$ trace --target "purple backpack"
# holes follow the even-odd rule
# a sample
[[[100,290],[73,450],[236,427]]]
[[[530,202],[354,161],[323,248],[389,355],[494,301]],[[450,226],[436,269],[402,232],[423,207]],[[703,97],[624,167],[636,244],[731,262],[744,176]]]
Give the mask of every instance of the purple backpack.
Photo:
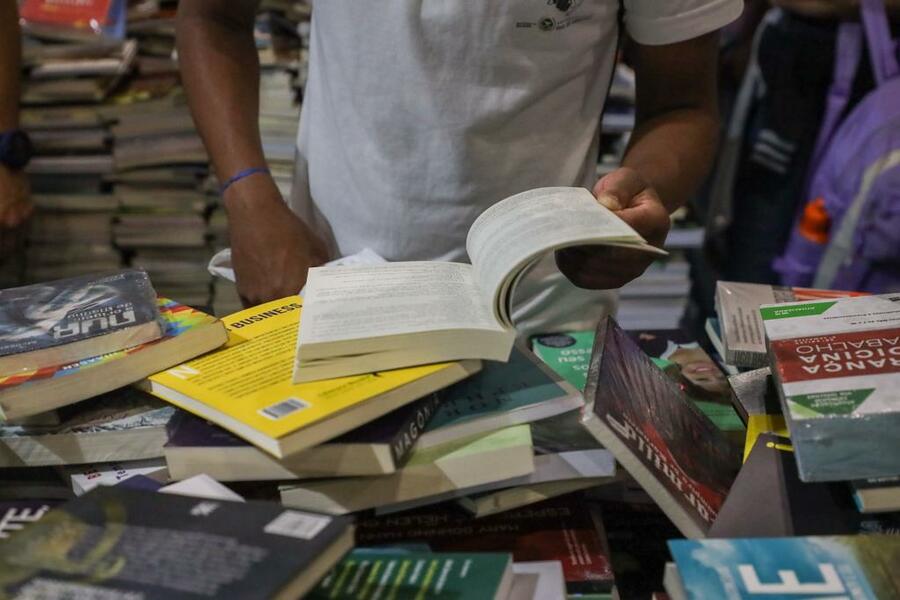
[[[829,92],[825,114],[811,159],[806,197],[809,201],[799,216],[784,253],[773,265],[785,285],[884,293],[900,291],[900,73],[895,42],[891,38],[889,25],[882,0],[861,0],[862,23],[844,23],[839,26],[836,50],[834,79]],[[876,87],[844,117],[858,65],[861,61],[863,40],[868,44]]]

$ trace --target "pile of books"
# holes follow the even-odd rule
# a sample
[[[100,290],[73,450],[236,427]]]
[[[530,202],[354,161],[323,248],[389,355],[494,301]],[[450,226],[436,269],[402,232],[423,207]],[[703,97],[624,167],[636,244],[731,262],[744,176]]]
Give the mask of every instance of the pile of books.
[[[599,515],[578,510],[578,499],[564,497],[535,511],[527,505],[616,481],[614,457],[576,426],[583,397],[521,346],[508,363],[450,362],[295,385],[291,373],[302,306],[296,296],[242,311],[220,321],[168,300],[157,300],[145,272],[125,271],[101,280],[81,278],[1,291],[0,388],[0,476],[4,481],[0,562],[18,575],[3,582],[4,592],[62,594],[69,580],[45,548],[32,541],[81,523],[104,539],[116,528],[117,541],[103,550],[109,560],[124,560],[129,567],[93,586],[161,595],[177,585],[172,578],[138,576],[150,561],[166,570],[189,547],[210,565],[247,564],[217,579],[185,572],[177,586],[240,594],[259,584],[260,572],[270,578],[254,597],[310,592],[311,597],[357,597],[345,573],[371,574],[386,569],[441,569],[443,590],[476,584],[483,598],[563,598],[568,590],[611,592],[613,579]],[[372,549],[397,534],[391,526],[400,510],[410,518],[470,521],[483,516],[466,541],[458,535],[460,524],[436,533],[428,551]],[[403,591],[428,589],[431,584],[411,575],[392,583]],[[560,429],[547,423],[543,433],[532,437],[530,423],[561,417]],[[508,532],[487,547],[482,532],[500,527]],[[573,563],[566,562],[574,540],[583,545]],[[370,515],[357,521],[355,543],[350,512]],[[101,564],[79,566],[82,575],[96,573]],[[38,318],[50,312],[61,317],[52,323]],[[36,311],[34,298],[43,298],[49,304]],[[529,541],[536,535],[546,542],[537,549]],[[258,500],[237,508],[244,495]],[[405,534],[411,539],[423,532],[413,527]],[[184,500],[156,494],[188,494]],[[357,548],[329,572],[354,544]]]
[[[816,290],[719,281],[717,291],[717,319],[707,323],[707,331],[729,369],[734,405],[748,427],[741,467],[710,531],[709,540],[669,542],[674,562],[666,566],[665,587],[672,598],[715,597],[754,597],[765,594],[829,595],[834,597],[893,598],[900,593],[896,567],[900,558],[900,441],[896,434],[900,412],[900,295],[870,296],[850,291]]]
[[[303,307],[300,297],[289,297],[217,319],[156,295],[145,272],[130,270],[99,280],[81,278],[0,291],[0,404],[4,421],[0,428],[0,562],[18,575],[3,582],[4,592],[66,594],[73,581],[55,562],[69,556],[34,542],[82,523],[96,545],[118,530],[143,533],[111,537],[103,556],[130,565],[111,578],[91,579],[92,586],[164,597],[178,579],[138,576],[148,564],[172,565],[186,545],[210,564],[245,565],[218,579],[181,571],[179,586],[217,593],[327,597],[368,597],[360,582],[375,577],[387,590],[441,598],[431,579],[412,576],[416,569],[442,573],[445,589],[476,598],[646,597],[664,587],[671,597],[722,597],[722,585],[749,599],[760,586],[792,583],[775,574],[827,556],[848,566],[804,578],[872,592],[862,598],[891,597],[897,582],[883,576],[900,551],[895,536],[900,518],[892,398],[896,385],[896,296],[857,296],[759,307],[769,346],[770,370],[747,371],[728,379],[698,343],[673,330],[624,331],[610,318],[595,331],[546,334],[514,347],[507,362],[462,360],[295,383],[293,372]],[[106,563],[79,563],[79,586]],[[852,380],[829,366],[842,361]]]
[[[48,9],[42,0],[23,3],[24,86],[22,123],[34,142],[36,154],[28,168],[38,210],[20,249],[2,265],[7,285],[18,285],[130,266],[147,269],[161,294],[197,307],[215,306],[217,314],[227,314],[241,307],[232,283],[212,280],[205,267],[215,250],[227,242],[223,210],[219,205],[218,184],[187,107],[174,50],[174,20],[178,3],[170,0],[137,2],[89,2],[72,9]],[[266,155],[282,194],[289,195],[308,38],[301,36],[299,24],[310,19],[308,4],[267,2],[260,7],[256,36],[263,72],[260,90],[260,125]]]
[[[748,598],[769,594],[888,599],[900,595],[900,447],[897,435],[900,380],[900,297],[719,282],[716,318],[706,327],[718,356],[673,328],[686,293],[687,270],[681,253],[703,242],[686,220],[666,242],[670,254],[623,291],[619,320],[607,319],[596,331],[550,332],[514,344],[506,296],[524,259],[511,244],[495,243],[515,222],[473,229],[476,275],[450,263],[387,265],[365,286],[335,271],[316,270],[305,300],[296,295],[242,311],[233,285],[209,279],[205,262],[229,241],[218,185],[188,114],[173,57],[174,1],[110,1],[90,34],[40,23],[40,13],[29,12],[25,122],[40,152],[31,170],[39,209],[23,252],[31,285],[0,289],[0,597],[474,598],[551,600],[668,597],[675,598]],[[260,130],[277,185],[288,195],[308,40],[309,4],[271,0],[264,3],[255,33],[262,67]],[[412,309],[384,302],[377,325],[352,302],[405,288],[408,303],[425,288],[451,296],[461,286],[470,302],[471,322],[438,328],[432,312],[412,331],[370,336],[364,332]],[[614,81],[603,151],[608,167],[625,145],[633,116],[633,80],[623,67]],[[355,321],[340,321],[359,335],[330,340],[327,322],[344,302]],[[588,229],[618,243],[641,245],[628,231]],[[356,285],[361,293],[328,294],[329,286]],[[7,260],[2,281],[15,280],[19,267]],[[211,304],[222,319],[192,308]],[[556,197],[574,192],[556,188],[538,192]],[[554,240],[530,240],[528,252]],[[76,277],[83,270],[111,274]]]

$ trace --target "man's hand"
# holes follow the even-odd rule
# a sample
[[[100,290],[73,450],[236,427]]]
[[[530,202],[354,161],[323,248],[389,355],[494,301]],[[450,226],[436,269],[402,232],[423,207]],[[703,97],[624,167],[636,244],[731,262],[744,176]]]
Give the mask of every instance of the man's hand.
[[[229,233],[232,250],[232,262],[235,272],[238,293],[246,307],[298,293],[305,284],[309,267],[320,265],[328,261],[326,246],[285,204],[271,177],[266,175],[254,175],[232,185],[226,192],[225,204],[228,213]]]
[[[27,176],[23,171],[10,169],[4,165],[0,164],[0,229],[13,229],[22,224],[32,212],[32,205],[30,199],[30,188]]]
[[[656,192],[637,171],[624,166],[602,178],[594,185],[593,192],[598,200],[639,233],[651,244],[661,248],[664,242],[670,226],[669,214]],[[579,246],[556,251],[557,268],[576,286],[588,289],[610,289],[619,288],[643,273],[656,257],[648,253],[624,248],[595,246]]]
[[[24,231],[19,227],[25,222],[32,212],[32,206],[29,193],[30,189],[28,178],[22,171],[9,169],[4,165],[0,165],[0,263],[20,250],[21,243],[24,238]]]

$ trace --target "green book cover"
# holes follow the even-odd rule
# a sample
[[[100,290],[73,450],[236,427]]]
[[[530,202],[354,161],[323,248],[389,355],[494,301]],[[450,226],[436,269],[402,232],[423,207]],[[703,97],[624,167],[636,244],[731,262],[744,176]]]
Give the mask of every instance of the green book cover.
[[[511,555],[500,553],[445,553],[386,551],[362,548],[354,550],[333,569],[309,596],[310,600],[335,599],[374,600],[379,598],[429,600],[457,600],[463,598],[474,600],[506,599],[512,580]]]
[[[582,332],[571,332],[536,336],[532,341],[532,348],[534,353],[564,379],[579,390],[584,391],[592,350],[594,333],[590,331]]]
[[[514,347],[507,363],[486,361],[482,371],[438,393],[442,400],[425,431],[429,432],[497,414],[506,413],[578,395],[576,391],[561,384],[555,374],[530,354],[526,348]]]

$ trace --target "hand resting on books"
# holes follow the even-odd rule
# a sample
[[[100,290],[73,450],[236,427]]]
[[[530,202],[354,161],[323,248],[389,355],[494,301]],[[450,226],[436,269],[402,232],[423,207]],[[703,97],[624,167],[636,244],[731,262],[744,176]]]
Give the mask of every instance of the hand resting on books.
[[[608,208],[640,234],[652,245],[662,248],[670,226],[669,214],[656,192],[638,172],[629,168],[620,168],[605,176],[596,183],[592,191],[599,202]],[[578,287],[589,289],[618,289],[643,273],[656,257],[648,253],[620,247],[591,245],[566,248],[556,252],[556,262],[561,272]]]
[[[324,264],[328,259],[326,245],[285,204],[271,176],[262,174],[239,181],[229,188],[225,197],[232,248],[232,264],[235,270],[237,290],[245,306],[257,305],[274,299],[297,294],[305,285],[308,268]]]

